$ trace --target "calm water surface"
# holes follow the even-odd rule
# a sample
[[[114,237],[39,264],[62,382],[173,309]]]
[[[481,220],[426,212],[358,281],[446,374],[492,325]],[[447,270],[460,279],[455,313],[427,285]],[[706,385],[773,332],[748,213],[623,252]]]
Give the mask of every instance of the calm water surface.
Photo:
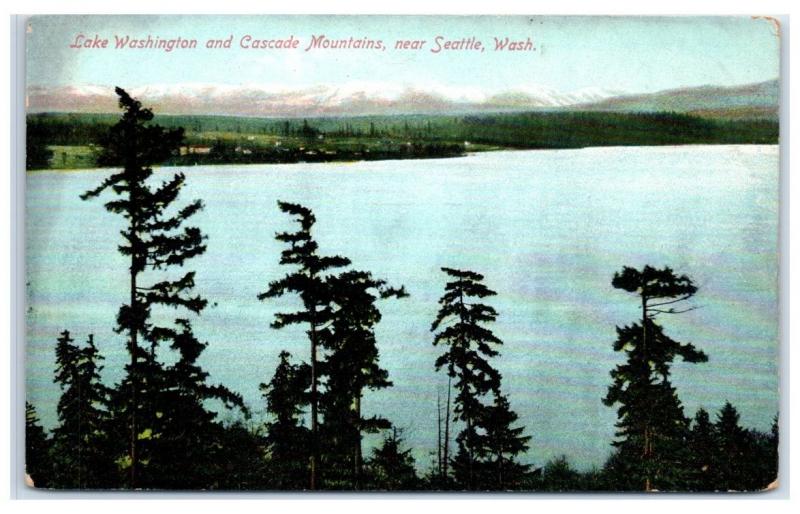
[[[213,379],[241,393],[256,412],[264,410],[257,386],[271,377],[281,348],[307,360],[308,346],[302,328],[269,329],[274,312],[298,307],[291,297],[260,303],[255,296],[285,272],[278,264],[280,247],[273,233],[294,227],[276,207],[276,199],[303,203],[317,215],[316,236],[324,253],[346,255],[359,267],[408,288],[411,298],[383,303],[384,318],[378,329],[381,358],[395,387],[365,394],[364,409],[385,415],[403,429],[420,467],[428,467],[436,442],[436,393],[444,390],[446,378],[432,369],[438,351],[429,331],[445,281],[440,266],[465,268],[484,273],[488,285],[499,293],[492,301],[500,315],[494,331],[506,342],[496,363],[503,375],[503,386],[532,439],[528,461],[537,464],[562,452],[582,468],[605,461],[617,414],[600,402],[610,381],[609,370],[622,359],[612,349],[616,326],[633,322],[638,314],[636,299],[609,286],[613,273],[623,266],[667,265],[694,278],[700,288],[693,312],[661,319],[673,339],[692,342],[711,356],[707,364],[676,364],[673,378],[689,416],[700,406],[715,411],[728,399],[741,410],[743,424],[767,430],[778,407],[777,278],[778,146],[684,146],[483,153],[456,159],[323,164],[200,166],[187,169],[187,186],[180,199],[203,198],[207,208],[193,219],[208,235],[208,252],[189,263],[197,272],[197,290],[213,304],[194,323],[195,332],[210,344],[201,360]],[[48,428],[54,424],[58,390],[52,382],[55,338],[65,328],[81,341],[91,332],[106,358],[104,376],[111,383],[118,380],[126,358],[123,338],[112,331],[117,309],[127,298],[127,262],[117,252],[123,222],[101,207],[110,197],[84,202],[77,197],[108,174],[108,170],[29,173],[27,179],[27,265],[28,299],[27,393]]]

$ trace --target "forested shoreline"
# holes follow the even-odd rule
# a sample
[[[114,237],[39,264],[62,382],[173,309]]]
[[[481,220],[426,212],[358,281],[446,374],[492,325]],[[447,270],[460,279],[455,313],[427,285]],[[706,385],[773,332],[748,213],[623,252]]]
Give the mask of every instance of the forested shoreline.
[[[320,248],[314,236],[315,216],[310,207],[279,200],[277,208],[295,223],[295,229],[274,235],[284,248],[278,256],[259,256],[267,262],[278,261],[286,274],[281,277],[254,277],[265,285],[253,302],[279,302],[282,296],[301,300],[297,311],[278,313],[264,334],[296,324],[306,334],[308,353],[298,356],[276,347],[279,360],[272,377],[258,377],[269,421],[260,427],[249,422],[252,414],[238,393],[212,381],[197,361],[208,344],[195,338],[191,324],[212,300],[199,295],[191,261],[213,244],[190,219],[204,208],[202,200],[178,200],[187,177],[181,172],[163,182],[152,180],[152,166],[169,161],[185,143],[184,129],[153,124],[153,113],[118,88],[122,117],[98,136],[97,164],[118,168],[81,199],[97,202],[126,221],[119,252],[130,262],[129,300],[119,308],[115,330],[126,337],[129,359],[119,384],[104,384],[100,377],[103,359],[91,334],[53,333],[56,367],[54,381],[61,388],[57,425],[49,434],[42,428],[33,405],[26,405],[26,469],[36,487],[59,489],[535,491],[755,491],[764,489],[777,478],[778,450],[777,414],[769,434],[741,426],[736,406],[728,403],[716,414],[702,409],[688,416],[669,377],[675,359],[701,366],[710,358],[700,347],[670,339],[661,320],[690,311],[698,288],[691,278],[663,266],[609,270],[611,288],[641,308],[641,316],[617,330],[617,340],[609,343],[621,355],[606,391],[598,391],[598,401],[617,411],[616,436],[604,466],[580,473],[570,465],[568,455],[546,462],[530,462],[525,455],[538,438],[521,425],[512,398],[503,391],[503,377],[492,363],[504,344],[491,329],[503,317],[490,302],[496,294],[479,271],[441,267],[443,289],[429,342],[439,351],[430,368],[448,381],[447,393],[437,400],[436,460],[424,472],[389,415],[364,416],[360,400],[371,391],[392,388],[391,375],[382,367],[376,331],[384,302],[402,302],[412,291],[360,268],[347,257]],[[378,434],[383,440],[369,455],[362,454],[365,434]],[[174,322],[162,324],[154,314],[175,311]],[[219,415],[224,409],[234,421],[222,422]]]
[[[159,116],[159,123],[166,128],[184,128],[185,139],[165,160],[164,164],[179,166],[226,164],[255,164],[445,158],[462,156],[468,153],[509,149],[573,149],[603,146],[647,146],[701,144],[777,144],[779,132],[778,121],[770,118],[730,119],[672,112],[621,113],[596,111],[534,111],[444,115],[367,116],[301,119],[282,119],[218,116]],[[27,169],[87,169],[101,166],[102,138],[115,122],[114,115],[77,113],[36,113],[27,115]]]

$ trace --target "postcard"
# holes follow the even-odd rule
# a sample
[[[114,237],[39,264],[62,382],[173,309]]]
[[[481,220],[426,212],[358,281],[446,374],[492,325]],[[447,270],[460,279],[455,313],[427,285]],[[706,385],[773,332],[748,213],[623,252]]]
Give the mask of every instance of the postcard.
[[[25,290],[26,483],[40,490],[276,491],[753,492],[778,488],[779,360],[780,22],[768,17],[400,16],[91,16],[31,16],[26,29]]]

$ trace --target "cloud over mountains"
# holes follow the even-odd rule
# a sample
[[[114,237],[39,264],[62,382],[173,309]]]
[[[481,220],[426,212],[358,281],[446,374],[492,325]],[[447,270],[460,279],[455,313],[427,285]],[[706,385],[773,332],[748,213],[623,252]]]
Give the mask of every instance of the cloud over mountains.
[[[278,86],[197,84],[154,85],[129,89],[130,93],[161,114],[205,114],[276,117],[462,112],[498,111],[570,106],[600,101],[619,95],[620,91],[588,88],[566,93],[546,87],[530,86],[495,92],[487,92],[474,88],[435,86],[401,86],[385,83],[374,82],[370,83],[352,83],[339,86],[322,85],[293,89]],[[81,86],[32,86],[28,88],[28,112],[116,112],[118,108],[112,86],[85,85]]]

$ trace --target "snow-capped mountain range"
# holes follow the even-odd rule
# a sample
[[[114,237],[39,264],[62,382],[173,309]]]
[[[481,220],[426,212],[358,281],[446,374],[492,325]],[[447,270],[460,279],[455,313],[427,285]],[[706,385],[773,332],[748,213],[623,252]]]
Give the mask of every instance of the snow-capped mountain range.
[[[201,84],[156,85],[131,88],[128,92],[162,114],[207,114],[253,116],[314,116],[497,111],[563,107],[599,101],[620,95],[623,92],[594,88],[589,88],[563,93],[547,87],[529,86],[494,92],[486,92],[476,88],[408,85],[401,86],[381,83],[353,83],[339,86],[318,85],[293,90],[277,86],[243,85],[238,86]],[[53,87],[31,86],[28,90],[28,112],[117,112],[116,97],[111,86],[86,85]]]
[[[644,94],[633,94],[622,91],[599,88],[588,88],[565,92],[542,86],[526,86],[500,91],[489,92],[473,87],[454,87],[439,85],[401,85],[377,82],[355,82],[337,86],[321,85],[290,89],[280,86],[199,84],[149,85],[128,90],[131,94],[161,114],[225,115],[263,117],[297,117],[490,112],[563,109],[626,112],[650,112],[667,111],[695,113],[712,116],[777,117],[779,101],[779,84],[777,79],[765,82],[735,86],[705,86],[674,89]],[[31,86],[28,90],[27,104],[29,112],[69,112],[112,113],[118,110],[116,97],[111,86],[86,85],[53,87]]]

